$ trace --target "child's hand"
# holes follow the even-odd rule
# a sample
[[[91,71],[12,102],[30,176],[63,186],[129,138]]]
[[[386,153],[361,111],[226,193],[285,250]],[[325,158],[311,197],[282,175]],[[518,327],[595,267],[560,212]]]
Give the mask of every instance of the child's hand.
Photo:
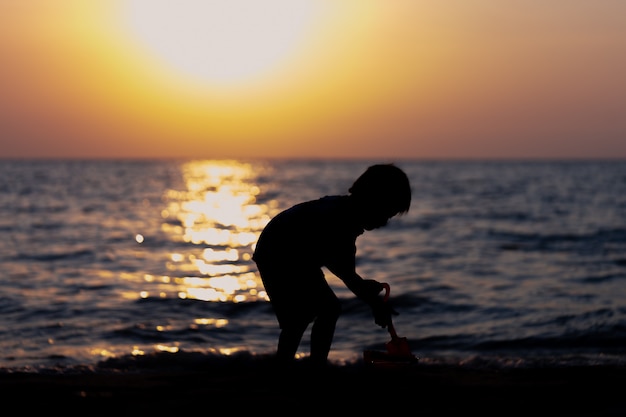
[[[372,312],[374,316],[374,320],[376,324],[384,328],[388,326],[391,322],[391,316],[400,314],[392,308],[389,304],[390,303],[379,300],[371,304]]]
[[[363,299],[367,300],[368,302],[372,302],[378,298],[378,294],[384,289],[384,285],[377,281],[368,279],[362,281],[360,290]]]

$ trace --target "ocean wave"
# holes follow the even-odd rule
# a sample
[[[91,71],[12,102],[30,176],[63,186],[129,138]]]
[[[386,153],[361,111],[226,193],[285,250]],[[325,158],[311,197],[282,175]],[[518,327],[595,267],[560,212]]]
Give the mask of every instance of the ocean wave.
[[[489,235],[493,238],[501,241],[500,248],[504,250],[549,251],[555,251],[576,252],[580,251],[593,252],[604,251],[609,245],[626,245],[626,229],[620,228],[612,229],[599,229],[592,232],[584,233],[548,233],[518,232],[499,230],[490,230]]]
[[[233,361],[223,350],[247,351],[251,361],[275,345],[279,330],[271,305],[261,292],[261,281],[249,256],[253,244],[185,239],[185,227],[227,229],[208,205],[202,203],[192,217],[179,216],[185,199],[206,203],[204,192],[232,188],[232,174],[223,179],[207,177],[212,163],[192,163],[200,169],[190,178],[187,162],[91,161],[19,162],[0,164],[2,250],[3,265],[0,328],[1,365],[92,366],[92,362],[114,354],[120,369],[142,360],[158,366],[170,361]],[[538,357],[537,364],[588,359],[590,364],[612,355],[624,357],[624,293],[626,235],[624,164],[581,163],[445,162],[404,161],[403,165],[416,188],[410,212],[391,220],[388,228],[363,235],[357,242],[358,270],[365,277],[392,284],[391,304],[400,314],[394,320],[399,334],[408,337],[412,349],[421,356],[420,365],[441,363],[468,364],[528,364]],[[241,199],[233,198],[229,214],[253,208],[268,216],[300,200],[345,191],[366,161],[276,161],[254,164],[240,184],[243,190],[257,190],[254,205],[242,207]],[[369,309],[338,281],[335,288],[344,308],[331,351],[343,360],[361,354],[364,347],[383,348],[388,332],[375,326]],[[220,277],[225,265],[232,265],[231,278],[239,279],[238,273],[246,273],[254,283],[226,289],[220,302],[195,300],[187,288],[210,289],[210,273]],[[239,260],[209,260],[202,257],[204,248],[238,251]],[[145,353],[160,345],[181,350],[174,355],[146,353],[142,358],[129,356],[137,344]],[[257,231],[261,220],[244,220],[243,229]],[[307,337],[303,338],[303,352],[309,348]]]
[[[89,249],[77,249],[79,250],[62,251],[56,252],[40,253],[20,253],[16,255],[17,260],[35,261],[44,262],[50,262],[62,260],[74,259],[79,258],[90,257],[94,256],[94,251]]]
[[[275,373],[276,363],[273,353],[257,354],[244,350],[226,354],[214,349],[205,351],[157,352],[139,355],[127,355],[107,359],[94,364],[6,367],[0,369],[1,375],[20,374],[65,375],[115,374],[186,373],[190,372],[211,375],[222,372],[232,375],[233,372]],[[416,356],[417,362],[410,364],[396,364],[395,369],[405,368],[421,369],[425,372],[442,369],[503,371],[515,369],[558,369],[565,368],[576,369],[605,367],[613,369],[626,366],[626,362],[623,357],[606,354],[581,354],[573,353],[556,357],[548,355],[539,355],[523,357],[512,355],[493,355],[477,354],[460,357],[452,355],[432,356]],[[348,361],[331,361],[328,366],[341,368],[348,371],[362,369],[369,366],[360,356]],[[306,367],[308,358],[304,357],[296,360],[294,366]]]

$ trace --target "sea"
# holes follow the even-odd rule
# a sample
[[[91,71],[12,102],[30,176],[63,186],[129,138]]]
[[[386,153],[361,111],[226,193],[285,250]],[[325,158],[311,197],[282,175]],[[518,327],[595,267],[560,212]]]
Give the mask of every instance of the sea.
[[[329,195],[346,194],[353,181],[372,163],[394,163],[406,172],[413,188],[410,212],[393,218],[386,227],[361,234],[357,241],[357,270],[362,277],[390,284],[389,304],[400,314],[393,317],[394,328],[423,367],[430,364],[496,368],[626,364],[626,160],[338,160],[330,159],[188,160],[0,160],[0,371],[5,372],[69,372],[101,368],[126,369],[144,361],[165,366],[173,361],[190,367],[207,359],[228,361],[232,357],[269,357],[275,352],[279,328],[251,255],[259,234],[273,215],[297,203]],[[370,310],[329,272],[324,273],[343,304],[329,359],[340,366],[361,363],[365,351],[387,351],[390,333],[374,323]],[[298,357],[305,359],[309,351],[309,329],[302,340]]]

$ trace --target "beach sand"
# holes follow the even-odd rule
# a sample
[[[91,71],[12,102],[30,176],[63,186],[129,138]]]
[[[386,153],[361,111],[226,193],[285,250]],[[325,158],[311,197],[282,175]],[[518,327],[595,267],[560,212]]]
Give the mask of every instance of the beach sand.
[[[486,369],[467,369],[461,366],[423,365],[419,364],[378,367],[363,365],[331,366],[321,371],[298,365],[290,369],[278,369],[268,361],[241,363],[234,361],[183,367],[160,366],[109,370],[103,369],[58,373],[39,373],[18,372],[0,373],[0,390],[4,409],[22,414],[32,412],[58,416],[142,416],[226,413],[274,413],[300,415],[318,413],[345,413],[371,415],[412,415],[419,416],[464,415],[468,414],[508,416],[518,415],[581,416],[626,416],[626,368],[597,366],[494,370]]]

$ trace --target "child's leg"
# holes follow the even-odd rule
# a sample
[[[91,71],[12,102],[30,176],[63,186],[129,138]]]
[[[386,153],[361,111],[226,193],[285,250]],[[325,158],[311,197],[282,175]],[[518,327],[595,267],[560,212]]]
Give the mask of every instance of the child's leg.
[[[325,364],[327,360],[334,336],[337,321],[341,312],[341,304],[337,297],[330,290],[323,305],[324,309],[319,313],[313,324],[311,332],[311,361],[320,364]]]
[[[294,359],[303,335],[309,323],[305,322],[300,324],[290,324],[283,327],[280,332],[277,350],[277,359],[282,362],[287,362]]]

